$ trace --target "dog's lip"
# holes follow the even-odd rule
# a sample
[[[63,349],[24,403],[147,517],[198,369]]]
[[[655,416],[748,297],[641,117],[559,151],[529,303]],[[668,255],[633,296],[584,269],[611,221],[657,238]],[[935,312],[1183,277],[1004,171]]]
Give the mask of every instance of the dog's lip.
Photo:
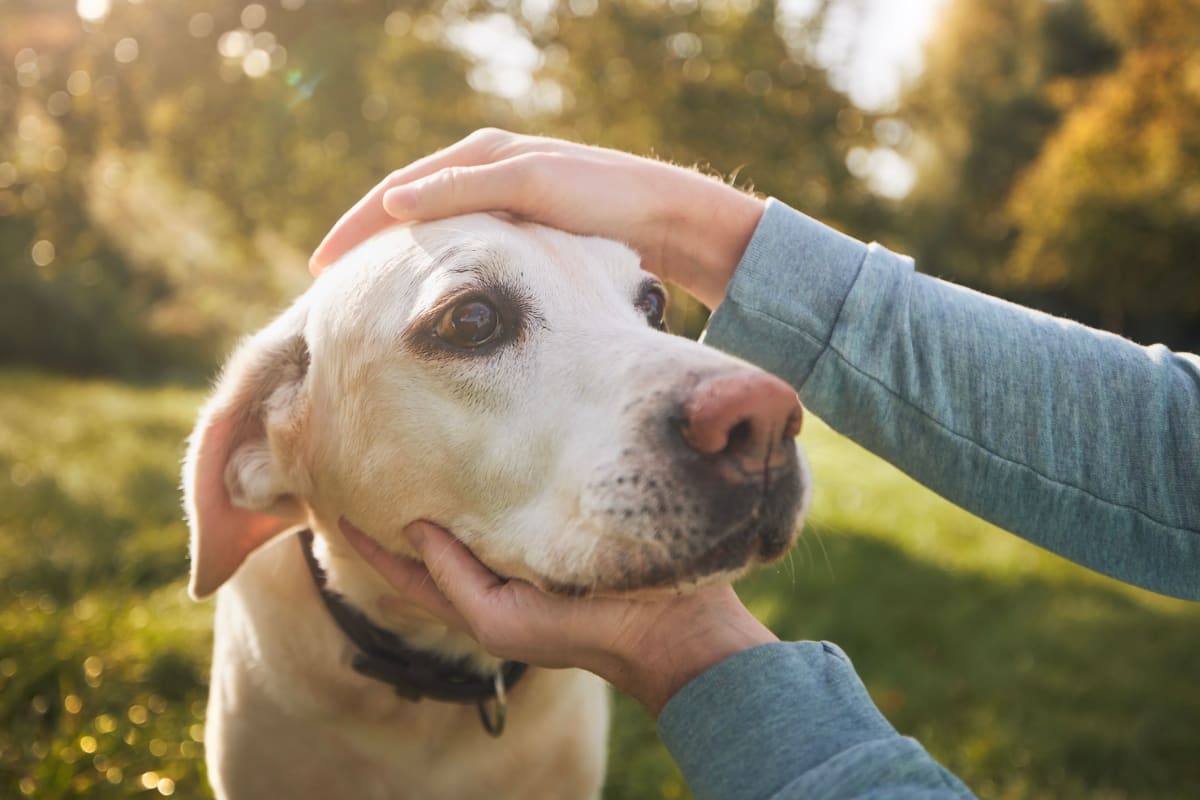
[[[756,507],[754,512],[729,530],[708,548],[682,563],[669,560],[652,563],[649,567],[623,579],[609,582],[597,581],[589,585],[541,577],[536,584],[546,592],[571,597],[604,596],[625,596],[644,591],[667,590],[679,591],[697,587],[726,576],[735,577],[745,569],[759,562],[761,543],[770,538],[770,532],[762,527],[761,508]],[[721,556],[727,550],[737,551],[729,564]]]

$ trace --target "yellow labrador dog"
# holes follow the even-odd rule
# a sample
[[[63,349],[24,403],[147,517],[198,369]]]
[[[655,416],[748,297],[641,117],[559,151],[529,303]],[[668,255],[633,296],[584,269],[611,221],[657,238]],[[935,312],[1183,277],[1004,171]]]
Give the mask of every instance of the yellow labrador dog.
[[[191,533],[191,593],[198,599],[217,592],[215,643],[206,736],[209,775],[219,798],[584,798],[598,796],[603,778],[608,718],[606,686],[584,671],[538,669],[495,659],[467,636],[388,599],[390,589],[337,532],[343,517],[395,552],[412,554],[400,531],[417,518],[444,524],[496,573],[573,595],[677,591],[708,581],[729,581],[752,563],[777,558],[791,545],[809,494],[808,471],[794,444],[802,411],[788,385],[733,357],[663,331],[664,290],[625,246],[483,215],[473,215],[410,227],[396,226],[361,245],[328,270],[278,319],[242,344],[229,362],[191,437],[183,478]]]

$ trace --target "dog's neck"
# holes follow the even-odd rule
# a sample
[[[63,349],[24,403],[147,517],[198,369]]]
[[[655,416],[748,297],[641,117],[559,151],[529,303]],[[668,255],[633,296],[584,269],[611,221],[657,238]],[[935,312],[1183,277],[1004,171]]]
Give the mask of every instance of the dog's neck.
[[[364,615],[370,623],[396,636],[412,649],[434,654],[452,662],[466,662],[482,674],[491,674],[500,667],[502,660],[486,653],[474,638],[463,632],[455,630],[415,606],[399,602],[395,592],[376,570],[359,556],[334,527],[331,533],[314,515],[308,528],[314,532],[312,552],[317,565],[324,574],[327,588],[344,599],[348,605]]]
[[[482,675],[468,663],[449,662],[438,654],[414,649],[394,634],[372,623],[360,612],[327,586],[326,577],[313,552],[313,533],[303,529],[297,536],[307,568],[330,616],[358,650],[350,663],[356,672],[391,686],[399,696],[415,701],[425,698],[447,702],[480,704],[481,717],[487,730],[497,736],[503,728],[503,718],[487,714],[485,703],[496,702],[502,716],[505,690],[523,676],[527,665],[517,662],[504,662],[496,672]]]

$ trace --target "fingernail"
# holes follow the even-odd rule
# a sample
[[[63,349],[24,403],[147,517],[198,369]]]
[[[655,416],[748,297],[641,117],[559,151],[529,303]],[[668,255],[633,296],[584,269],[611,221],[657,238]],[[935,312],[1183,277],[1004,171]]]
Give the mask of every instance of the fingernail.
[[[401,216],[415,204],[416,193],[411,187],[403,186],[388,190],[384,195],[382,203],[385,211],[394,216]]]

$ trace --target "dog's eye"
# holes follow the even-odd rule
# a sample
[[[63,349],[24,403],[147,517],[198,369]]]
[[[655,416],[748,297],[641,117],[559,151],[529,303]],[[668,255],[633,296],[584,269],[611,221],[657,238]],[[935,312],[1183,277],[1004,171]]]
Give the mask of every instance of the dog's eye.
[[[485,300],[476,298],[460,302],[447,311],[439,321],[436,331],[440,338],[454,345],[468,348],[479,347],[495,339],[501,332],[501,322],[499,313],[495,307]]]
[[[643,314],[651,326],[659,330],[666,330],[665,316],[667,304],[667,298],[662,288],[657,286],[651,286],[644,290],[635,307]]]

